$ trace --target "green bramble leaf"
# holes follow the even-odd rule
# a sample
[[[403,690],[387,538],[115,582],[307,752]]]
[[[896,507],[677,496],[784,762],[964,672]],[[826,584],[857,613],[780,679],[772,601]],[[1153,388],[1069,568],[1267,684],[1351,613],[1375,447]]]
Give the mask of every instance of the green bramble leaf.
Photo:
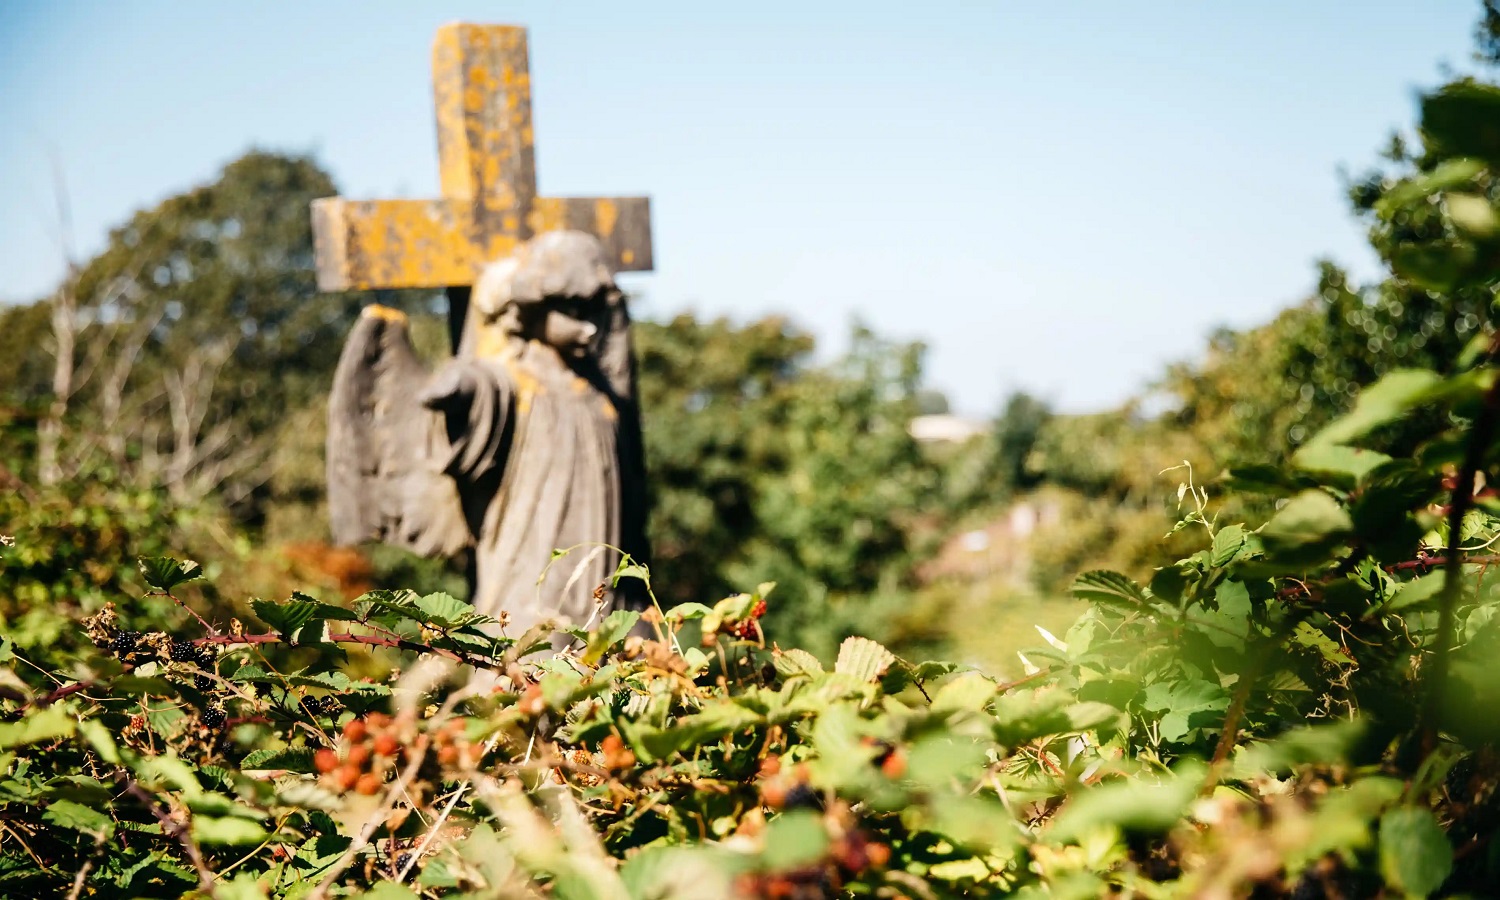
[[[1307,490],[1292,498],[1260,531],[1260,537],[1268,555],[1287,565],[1321,562],[1330,557],[1333,552],[1353,532],[1353,522],[1345,508],[1325,491]]]
[[[1346,490],[1351,490],[1360,483],[1372,472],[1390,462],[1392,457],[1372,450],[1315,440],[1298,449],[1292,459],[1293,464],[1302,470],[1326,476],[1328,482]]]
[[[1394,422],[1425,401],[1441,381],[1441,377],[1432,371],[1419,369],[1399,369],[1389,373],[1360,392],[1351,411],[1327,426],[1307,442],[1308,446],[1347,444],[1363,437],[1381,426]],[[1306,447],[1299,454],[1308,452]]]
[[[77,720],[71,706],[67,704],[56,704],[38,710],[33,708],[18,722],[0,723],[0,750],[8,749],[73,736],[77,727]]]
[[[240,765],[242,770],[286,770],[305,773],[313,771],[313,750],[309,748],[283,748],[281,749],[261,749],[253,751],[244,758]]]
[[[761,863],[766,871],[784,871],[798,868],[815,862],[822,858],[829,844],[828,833],[821,816],[808,810],[793,810],[778,817],[767,826],[761,856]]]
[[[1369,615],[1386,614],[1420,609],[1430,606],[1443,589],[1446,573],[1440,570],[1412,580],[1402,584],[1385,604],[1371,609]]]
[[[495,620],[477,613],[472,605],[443,592],[437,592],[417,597],[412,605],[419,614],[414,614],[414,618],[423,623],[445,629],[462,627],[475,624],[484,624]]]
[[[191,560],[180,561],[165,557],[140,558],[138,562],[140,570],[148,585],[165,593],[178,585],[202,577],[202,570],[198,563]]]
[[[1210,565],[1216,568],[1221,568],[1227,566],[1236,560],[1244,549],[1247,542],[1247,536],[1245,531],[1240,525],[1228,525],[1218,531],[1214,536],[1210,560]]]
[[[821,662],[812,654],[804,650],[795,648],[788,650],[779,650],[772,655],[773,665],[779,675],[785,679],[804,677],[812,678],[823,675],[825,671]]]
[[[78,723],[78,733],[105,762],[117,766],[121,760],[119,751],[113,737],[105,725],[95,719],[84,719]]]
[[[622,609],[611,612],[595,631],[586,635],[586,648],[579,660],[586,665],[596,665],[608,650],[626,637],[640,620],[640,612]]]
[[[1145,778],[1117,781],[1090,788],[1071,797],[1047,830],[1049,839],[1064,842],[1080,841],[1100,829],[1117,829],[1126,833],[1147,834],[1165,832],[1176,824],[1195,797],[1202,779],[1202,766],[1197,764],[1184,764],[1176,772],[1160,776],[1160,780],[1152,781]]]
[[[226,816],[220,817],[200,815],[194,815],[192,821],[190,832],[193,839],[203,845],[241,846],[259,844],[269,836],[263,826],[257,822],[238,816]]]
[[[1142,588],[1124,574],[1106,570],[1092,570],[1079,575],[1070,589],[1073,595],[1086,601],[1108,605],[1125,606],[1135,612],[1149,606],[1150,601]]]
[[[687,602],[675,606],[665,611],[665,618],[669,621],[686,621],[700,619],[714,612],[709,606],[696,602]]]
[[[931,708],[935,714],[944,714],[965,711],[979,711],[998,693],[998,685],[992,680],[977,673],[966,673],[945,684],[933,697]]]
[[[98,810],[70,800],[63,799],[49,802],[42,816],[43,820],[51,824],[64,828],[85,833],[100,839],[106,839],[112,835],[114,830],[113,820],[106,814]]]
[[[876,683],[897,659],[891,652],[877,642],[861,637],[848,637],[841,644],[834,671],[864,683]]]
[[[610,580],[610,588],[617,588],[620,581],[625,578],[636,578],[648,584],[650,583],[650,575],[648,567],[642,564],[635,562],[629,554],[624,554]]]
[[[1453,850],[1446,835],[1430,811],[1424,808],[1403,806],[1387,811],[1381,818],[1379,826],[1379,857],[1381,871],[1389,882],[1411,895],[1425,897],[1437,891],[1447,879],[1453,864]]]
[[[290,600],[282,602],[269,601],[257,598],[251,601],[251,607],[256,616],[284,638],[292,640],[300,629],[316,618],[323,603],[295,592]]]

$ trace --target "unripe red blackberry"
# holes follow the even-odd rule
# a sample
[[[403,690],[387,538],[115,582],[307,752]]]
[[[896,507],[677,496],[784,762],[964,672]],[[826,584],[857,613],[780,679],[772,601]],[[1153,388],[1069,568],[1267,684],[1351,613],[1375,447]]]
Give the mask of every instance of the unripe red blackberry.
[[[326,774],[331,772],[338,767],[339,763],[337,752],[330,748],[322,748],[317,750],[314,756],[314,761],[315,767],[319,773]]]

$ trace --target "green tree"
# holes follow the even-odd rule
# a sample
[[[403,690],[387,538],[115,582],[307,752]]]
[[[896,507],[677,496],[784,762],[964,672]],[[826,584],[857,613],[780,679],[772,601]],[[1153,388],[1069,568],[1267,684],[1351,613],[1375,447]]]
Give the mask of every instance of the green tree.
[[[824,367],[812,364],[813,340],[776,317],[741,327],[682,316],[668,323],[638,325],[641,394],[653,504],[651,530],[661,595],[671,602],[704,600],[740,586],[775,580],[770,621],[825,651],[861,621],[865,631],[891,627],[895,600],[877,609],[855,598],[881,590],[896,595],[910,580],[914,543],[923,516],[936,510],[935,471],[906,431],[917,406],[921,348],[886,344],[860,328],[846,357]]]
[[[27,336],[42,330],[41,319],[54,320],[48,342],[36,341],[9,360],[15,402],[53,402],[47,426],[67,429],[68,445],[55,455],[68,476],[103,464],[135,484],[166,487],[178,502],[199,503],[211,497],[256,521],[265,502],[272,434],[290,411],[307,406],[322,394],[337,358],[336,349],[368,295],[322,294],[316,290],[309,205],[313,199],[337,193],[330,177],[309,158],[254,150],[226,166],[215,180],[141,211],[112,231],[105,250],[78,268],[49,300],[7,313],[7,324],[24,325]],[[69,372],[67,393],[59,398],[40,373],[54,368],[45,356],[49,343]],[[433,297],[405,291],[381,296],[380,301],[410,309],[426,309]],[[63,322],[58,326],[56,312],[65,302]]]

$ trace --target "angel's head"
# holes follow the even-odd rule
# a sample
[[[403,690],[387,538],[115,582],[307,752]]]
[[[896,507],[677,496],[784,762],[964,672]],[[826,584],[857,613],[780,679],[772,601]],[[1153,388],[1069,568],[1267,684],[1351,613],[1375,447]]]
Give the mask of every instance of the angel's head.
[[[471,303],[482,331],[478,349],[481,356],[501,344],[483,333],[538,341],[553,347],[565,358],[580,358],[597,351],[597,338],[606,327],[611,308],[620,298],[602,245],[594,236],[578,231],[545,232],[520,245],[513,254],[486,267],[474,286]]]

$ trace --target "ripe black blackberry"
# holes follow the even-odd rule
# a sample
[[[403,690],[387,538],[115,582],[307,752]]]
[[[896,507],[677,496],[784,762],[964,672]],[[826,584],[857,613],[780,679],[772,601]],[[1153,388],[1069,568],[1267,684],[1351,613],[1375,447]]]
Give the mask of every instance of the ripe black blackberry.
[[[210,646],[205,646],[199,649],[197,656],[197,661],[201,668],[210,669],[215,667],[217,662],[218,656],[217,652]]]
[[[129,631],[120,631],[114,636],[109,646],[111,650],[115,655],[123,658],[136,650],[141,636],[141,632]]]
[[[807,808],[821,808],[821,799],[817,792],[809,785],[802,783],[795,785],[787,791],[784,805],[786,809]]]
[[[205,692],[211,691],[215,685],[215,681],[211,676],[204,674],[195,675],[194,681],[194,685],[197,690]]]
[[[222,728],[227,721],[227,716],[224,710],[219,707],[210,707],[203,712],[201,717],[203,724],[212,730],[216,731]]]
[[[197,646],[189,639],[174,639],[171,643],[169,649],[169,656],[172,662],[185,662],[194,661],[198,655]]]

